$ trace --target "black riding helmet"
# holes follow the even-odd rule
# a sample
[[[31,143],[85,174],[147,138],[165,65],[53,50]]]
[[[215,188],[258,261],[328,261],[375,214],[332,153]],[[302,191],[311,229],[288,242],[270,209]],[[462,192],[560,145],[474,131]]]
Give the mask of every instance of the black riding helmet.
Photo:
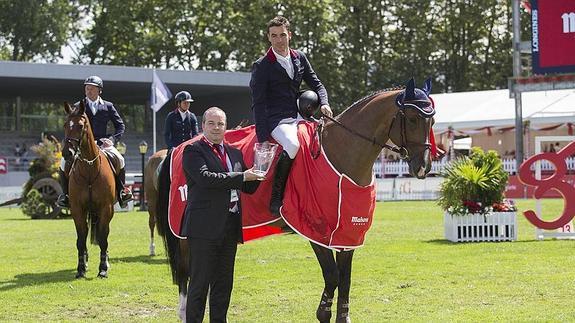
[[[103,81],[100,77],[96,76],[90,76],[84,81],[84,85],[91,85],[99,87],[101,89],[103,89]]]
[[[194,102],[194,101],[190,93],[186,91],[181,91],[177,93],[175,97],[175,101],[176,103],[184,101],[189,102]]]
[[[319,107],[319,98],[316,92],[310,90],[306,90],[301,93],[297,101],[298,109],[300,114],[303,118],[308,119],[312,117]]]

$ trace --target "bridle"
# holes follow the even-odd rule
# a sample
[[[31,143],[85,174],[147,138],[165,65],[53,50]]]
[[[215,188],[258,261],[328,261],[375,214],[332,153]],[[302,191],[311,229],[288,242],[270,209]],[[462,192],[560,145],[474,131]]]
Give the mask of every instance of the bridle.
[[[75,146],[71,143],[77,143],[77,150],[76,148],[72,157],[72,165],[74,165],[77,160],[84,162],[90,166],[92,166],[95,162],[100,156],[99,152],[93,159],[89,160],[81,156],[81,149],[82,141],[83,141],[86,129],[85,125],[82,125],[81,133],[79,138],[75,138],[66,136],[65,140],[70,146],[74,147]]]
[[[399,158],[403,160],[409,160],[410,156],[407,147],[406,120],[405,111],[407,108],[406,103],[411,103],[418,100],[414,100],[412,101],[407,101],[397,104],[399,109],[393,119],[388,132],[388,138],[394,123],[399,117],[400,123],[400,132],[401,142],[399,146],[395,145],[387,145],[389,144],[379,142],[375,137],[369,137],[345,125],[332,117],[325,115],[322,116],[356,136],[369,142],[373,145],[381,147],[382,149],[386,148],[394,152],[399,154]],[[322,132],[324,124],[321,121],[316,130],[314,136],[318,136],[320,148],[322,144]],[[414,145],[422,145],[427,150],[431,150],[431,145],[429,136],[429,132],[428,132],[425,143],[414,143]],[[431,128],[431,117],[426,118],[426,117],[420,115],[421,117],[426,119],[426,124],[427,122]],[[313,155],[314,159],[318,157],[321,149],[318,149],[318,153]]]

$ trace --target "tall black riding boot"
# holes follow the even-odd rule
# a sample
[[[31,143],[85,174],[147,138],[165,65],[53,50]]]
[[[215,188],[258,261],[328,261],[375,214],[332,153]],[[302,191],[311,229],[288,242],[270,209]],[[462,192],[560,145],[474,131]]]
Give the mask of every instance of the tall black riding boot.
[[[119,172],[116,179],[116,187],[118,194],[118,204],[119,202],[121,208],[125,208],[127,206],[128,202],[132,200],[133,198],[132,193],[129,188],[125,187],[125,168],[121,168]]]
[[[69,204],[68,189],[69,182],[65,172],[60,169],[58,171],[59,175],[60,183],[61,184],[63,193],[59,195],[57,201],[56,200],[56,205],[62,208],[69,208]]]
[[[283,203],[283,200],[286,182],[290,172],[293,161],[285,151],[283,151],[280,156],[277,163],[276,170],[274,177],[274,181],[272,186],[272,190],[270,204],[270,211],[273,215],[280,216],[279,210]]]

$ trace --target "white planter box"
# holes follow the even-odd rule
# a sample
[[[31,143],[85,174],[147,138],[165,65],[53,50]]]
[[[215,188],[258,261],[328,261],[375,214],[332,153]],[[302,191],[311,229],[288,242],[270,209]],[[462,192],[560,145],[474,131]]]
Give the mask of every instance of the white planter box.
[[[495,212],[484,215],[478,214],[473,214],[461,216],[457,215],[453,215],[446,212],[444,218],[445,238],[454,242],[467,242],[490,241],[513,241],[517,240],[517,225],[516,212]]]

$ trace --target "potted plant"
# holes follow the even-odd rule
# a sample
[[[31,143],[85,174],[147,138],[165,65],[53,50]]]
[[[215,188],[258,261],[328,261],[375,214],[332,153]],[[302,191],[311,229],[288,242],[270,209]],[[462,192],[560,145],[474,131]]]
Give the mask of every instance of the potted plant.
[[[504,171],[501,160],[495,151],[486,152],[474,146],[469,157],[462,157],[454,160],[446,167],[442,173],[444,180],[440,188],[438,203],[444,211],[445,238],[454,242],[471,241],[490,241],[517,240],[516,208],[512,201],[504,199],[504,193],[509,174]]]

